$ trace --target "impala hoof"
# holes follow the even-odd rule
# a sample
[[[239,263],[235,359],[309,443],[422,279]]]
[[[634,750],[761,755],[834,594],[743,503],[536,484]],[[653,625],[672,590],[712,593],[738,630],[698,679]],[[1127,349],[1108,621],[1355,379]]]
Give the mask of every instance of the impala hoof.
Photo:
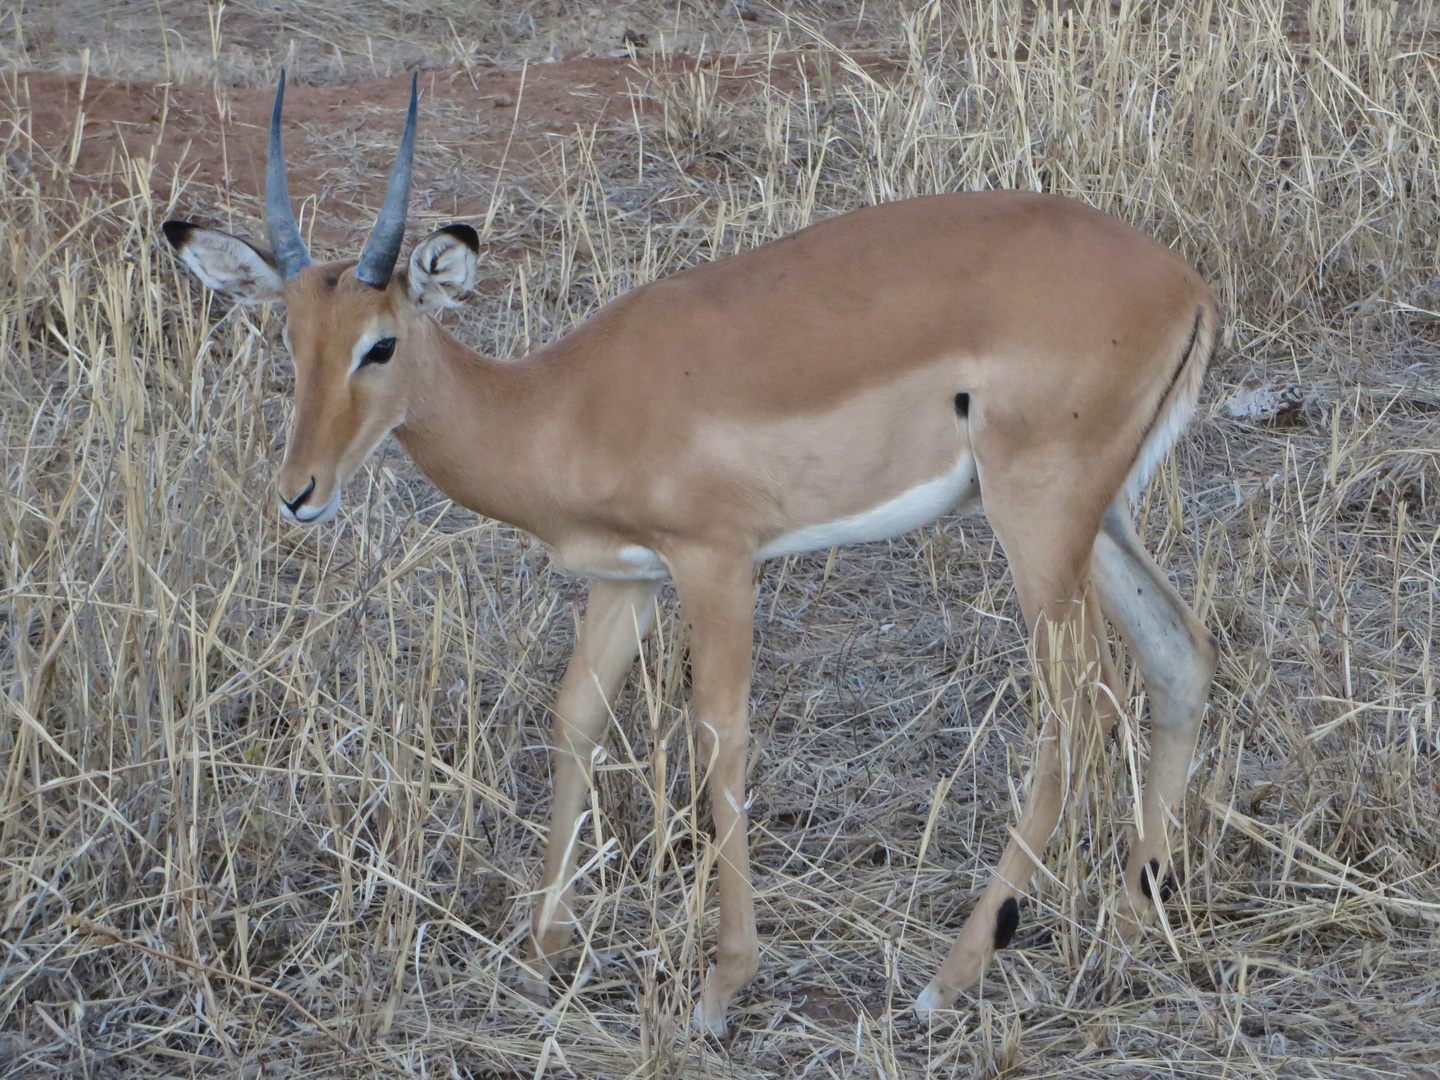
[[[728,1027],[725,1006],[718,1006],[707,1000],[708,994],[696,1006],[692,1018],[695,1029],[701,1033],[720,1039],[727,1035]]]
[[[1148,928],[1155,922],[1158,912],[1157,907],[1138,885],[1133,891],[1129,889],[1116,902],[1113,914],[1113,919],[1119,939],[1126,949],[1133,952],[1140,944]]]
[[[959,992],[957,988],[950,986],[938,979],[933,979],[915,1001],[914,1008],[918,1016],[927,1018],[938,1012],[951,1009]]]
[[[522,966],[515,980],[515,987],[522,995],[539,1004],[548,1003],[550,996],[550,987],[548,979],[529,968]]]
[[[697,1029],[716,1038],[723,1038],[728,1031],[727,1016],[730,1005],[738,990],[749,982],[755,973],[752,965],[749,971],[744,971],[741,978],[724,978],[718,968],[711,970],[706,977],[693,1019]]]

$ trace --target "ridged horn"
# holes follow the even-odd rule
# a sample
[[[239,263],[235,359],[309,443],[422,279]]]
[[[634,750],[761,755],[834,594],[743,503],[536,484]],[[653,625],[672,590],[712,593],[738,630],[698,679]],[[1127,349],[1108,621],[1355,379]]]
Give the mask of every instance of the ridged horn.
[[[412,170],[417,110],[418,78],[418,72],[412,78],[412,89],[405,127],[383,204],[372,232],[362,252],[354,273],[357,279],[377,289],[385,289],[390,279],[399,254],[405,229]]]
[[[265,207],[266,226],[272,249],[282,278],[288,281],[302,269],[313,263],[302,237],[289,200],[287,176],[281,134],[281,125],[286,75],[282,67],[272,114],[267,157]]]

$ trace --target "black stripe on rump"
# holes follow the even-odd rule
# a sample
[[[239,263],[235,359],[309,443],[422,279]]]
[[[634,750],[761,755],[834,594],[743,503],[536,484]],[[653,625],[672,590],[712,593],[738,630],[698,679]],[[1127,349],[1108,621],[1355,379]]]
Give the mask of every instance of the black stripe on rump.
[[[1204,311],[1204,307],[1197,307],[1197,312],[1190,337],[1170,381],[1158,402],[1154,413],[1142,432],[1135,456],[1137,460],[1145,442],[1159,418],[1160,414],[1191,357],[1196,343]]]

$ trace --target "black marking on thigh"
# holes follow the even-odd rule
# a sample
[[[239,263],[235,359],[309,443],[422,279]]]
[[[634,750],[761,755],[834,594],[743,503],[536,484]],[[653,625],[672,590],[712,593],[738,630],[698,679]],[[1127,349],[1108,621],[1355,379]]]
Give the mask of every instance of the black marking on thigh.
[[[1204,307],[1197,307],[1197,312],[1190,337],[1170,381],[1158,402],[1154,413],[1142,433],[1141,446],[1158,420],[1161,411],[1178,381],[1188,362],[1194,349],[1203,316]]]
[[[970,406],[970,396],[968,392],[960,392],[955,395],[954,404],[957,414],[963,418],[968,418]]]
[[[1019,911],[1017,899],[1012,896],[1004,900],[997,912],[994,939],[994,946],[996,950],[1004,949],[1010,944],[1018,927],[1019,917]]]

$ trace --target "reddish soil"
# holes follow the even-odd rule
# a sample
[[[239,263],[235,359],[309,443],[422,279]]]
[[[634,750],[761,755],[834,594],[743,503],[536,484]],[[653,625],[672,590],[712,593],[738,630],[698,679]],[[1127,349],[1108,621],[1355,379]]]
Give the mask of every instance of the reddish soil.
[[[32,161],[46,194],[126,194],[131,162],[153,161],[150,183],[156,200],[170,200],[176,175],[190,181],[178,199],[176,213],[216,215],[216,200],[252,214],[263,187],[266,144],[273,88],[138,83],[32,71],[0,85],[0,117],[11,115],[33,151]],[[559,175],[558,140],[594,126],[611,138],[634,130],[635,120],[658,114],[651,96],[658,81],[679,77],[696,62],[685,56],[662,63],[643,58],[579,57],[517,70],[492,67],[420,72],[421,102],[413,213],[436,217],[483,215],[503,161],[507,178],[537,174]],[[352,225],[367,219],[382,197],[408,100],[409,75],[341,85],[287,87],[285,107],[285,135],[292,197],[315,199],[328,226],[316,231],[322,241],[339,241]],[[764,80],[787,90],[796,87],[800,62],[813,70],[812,58],[781,57],[767,73],[760,62],[721,61],[721,93],[731,98],[757,92]]]
[[[195,170],[195,180],[256,196],[263,181],[264,153],[274,88],[149,84],[92,78],[83,90],[79,76],[29,72],[20,79],[21,118],[40,150],[67,161],[79,109],[83,109],[83,139],[74,171],[83,177],[100,178],[113,171],[120,156],[143,158],[155,150],[158,171],[168,178],[178,167]],[[528,69],[519,119],[512,104],[520,91],[520,72],[479,68],[473,80],[462,73],[425,72],[421,90],[426,114],[444,106],[452,127],[454,106],[474,111],[476,128],[490,135],[497,156],[513,123],[518,125],[523,145],[548,130],[571,131],[574,124],[602,121],[626,95],[627,85],[643,84],[644,78],[627,60],[581,59]],[[307,136],[342,131],[391,126],[397,139],[410,85],[409,75],[338,86],[288,86],[284,115],[293,187],[316,182],[325,170],[304,148]]]

